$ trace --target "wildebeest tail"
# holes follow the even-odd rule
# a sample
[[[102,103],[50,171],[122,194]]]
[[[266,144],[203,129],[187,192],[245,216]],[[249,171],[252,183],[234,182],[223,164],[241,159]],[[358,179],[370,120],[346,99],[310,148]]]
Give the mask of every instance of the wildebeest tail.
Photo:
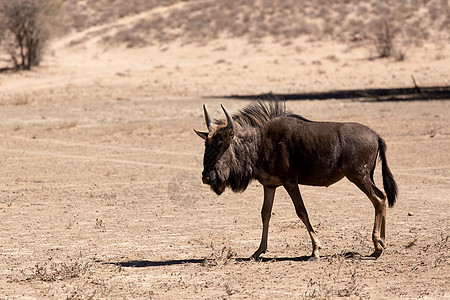
[[[386,150],[387,146],[382,138],[378,138],[379,149],[379,153],[382,165],[382,172],[383,184],[384,188],[388,201],[389,208],[390,207],[394,206],[397,196],[398,188],[393,176],[388,166],[386,156]]]

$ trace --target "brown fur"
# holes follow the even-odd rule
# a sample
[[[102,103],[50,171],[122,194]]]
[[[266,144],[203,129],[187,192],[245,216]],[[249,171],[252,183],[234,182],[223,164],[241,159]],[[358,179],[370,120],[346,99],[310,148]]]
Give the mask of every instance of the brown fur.
[[[373,181],[373,174],[378,155],[382,162],[383,185],[387,194],[388,203],[390,207],[394,205],[397,193],[397,187],[386,161],[386,145],[379,135],[371,129],[358,123],[314,122],[289,112],[285,108],[284,103],[276,101],[266,103],[258,102],[247,107],[232,117],[227,112],[222,106],[228,120],[212,122],[205,108],[204,109],[208,132],[196,132],[205,142],[204,170],[202,174],[203,182],[209,185],[219,196],[228,186],[235,192],[243,192],[252,180],[258,180],[264,187],[264,204],[262,209],[263,233],[260,246],[252,257],[257,258],[266,251],[269,221],[276,187],[282,186],[287,190],[294,204],[297,214],[307,228],[313,244],[312,258],[319,258],[320,243],[311,225],[297,184],[320,186],[328,186],[346,177],[363,191],[372,202],[375,208],[375,221],[372,237],[375,248],[374,257],[379,257],[385,245],[385,231],[386,197],[383,192],[376,187]]]

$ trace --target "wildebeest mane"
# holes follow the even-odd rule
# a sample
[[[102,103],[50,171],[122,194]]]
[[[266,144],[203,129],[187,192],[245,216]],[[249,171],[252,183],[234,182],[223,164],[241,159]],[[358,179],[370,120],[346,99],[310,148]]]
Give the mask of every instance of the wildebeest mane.
[[[266,102],[258,101],[252,104],[251,104],[244,108],[235,115],[233,117],[234,121],[238,123],[243,126],[260,127],[264,126],[268,121],[277,117],[284,116],[288,113],[286,110],[285,103],[280,101],[274,101]]]
[[[307,122],[315,122],[308,119],[303,117],[303,116],[296,114],[287,114],[288,117],[293,117],[301,120]]]
[[[300,119],[304,121],[311,122],[311,121],[299,115],[292,113],[286,109],[285,102],[280,100],[262,101],[260,100],[247,106],[234,115],[233,116],[233,121],[244,127],[248,126],[256,128],[258,127],[262,127],[266,124],[271,120],[276,118],[285,116],[290,117],[294,117]]]

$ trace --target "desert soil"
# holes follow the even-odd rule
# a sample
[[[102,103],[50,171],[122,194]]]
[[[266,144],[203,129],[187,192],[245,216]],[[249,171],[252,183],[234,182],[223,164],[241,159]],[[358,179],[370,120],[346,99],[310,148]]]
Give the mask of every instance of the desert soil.
[[[372,127],[386,140],[388,161],[400,189],[398,203],[387,212],[387,248],[378,261],[365,257],[373,251],[371,240],[374,212],[371,202],[347,179],[327,188],[301,187],[311,220],[323,245],[321,261],[304,261],[312,249],[306,230],[296,216],[287,194],[280,188],[277,193],[269,235],[269,249],[261,262],[247,259],[258,247],[261,231],[262,188],[256,181],[242,194],[225,193],[219,197],[201,183],[203,143],[191,130],[205,128],[201,105],[206,104],[214,118],[223,118],[220,103],[233,113],[251,102],[222,97],[231,94],[292,93],[358,88],[411,87],[413,74],[419,85],[448,85],[450,60],[448,46],[429,44],[409,49],[405,62],[388,59],[369,60],[366,49],[325,41],[315,42],[297,39],[285,46],[267,38],[257,45],[238,39],[221,39],[202,45],[185,45],[178,43],[134,49],[101,47],[94,37],[72,46],[71,40],[79,39],[79,32],[54,42],[47,58],[41,66],[31,71],[0,75],[0,299],[33,298],[75,299],[108,298],[185,299],[318,299],[340,298],[359,299],[450,299],[450,244],[449,237],[450,195],[450,100],[408,101],[312,100],[286,102],[289,109],[313,120],[356,121]],[[380,170],[378,166],[375,180],[381,188]]]

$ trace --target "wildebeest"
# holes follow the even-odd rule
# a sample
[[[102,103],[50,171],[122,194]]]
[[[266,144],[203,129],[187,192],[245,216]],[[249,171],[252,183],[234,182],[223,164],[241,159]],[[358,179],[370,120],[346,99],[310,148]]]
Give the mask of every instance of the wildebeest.
[[[320,243],[311,224],[299,190],[298,185],[329,186],[346,177],[358,187],[371,201],[375,209],[375,218],[372,238],[375,249],[371,256],[378,258],[385,247],[386,231],[386,197],[390,208],[396,203],[397,185],[387,164],[385,142],[374,130],[361,124],[355,123],[321,122],[312,121],[286,110],[284,103],[280,101],[263,102],[259,101],[246,107],[232,117],[222,105],[226,119],[213,122],[204,106],[204,114],[208,132],[195,131],[205,142],[202,177],[203,183],[208,185],[219,195],[223,193],[226,187],[230,187],[234,192],[243,192],[252,180],[257,180],[264,186],[264,201],[261,213],[263,226],[261,244],[252,257],[256,259],[267,250],[268,227],[276,188],[283,185],[293,201],[298,217],[304,222],[312,241],[312,259],[319,258]],[[375,186],[373,177],[378,155],[381,161],[383,184],[386,195]]]

